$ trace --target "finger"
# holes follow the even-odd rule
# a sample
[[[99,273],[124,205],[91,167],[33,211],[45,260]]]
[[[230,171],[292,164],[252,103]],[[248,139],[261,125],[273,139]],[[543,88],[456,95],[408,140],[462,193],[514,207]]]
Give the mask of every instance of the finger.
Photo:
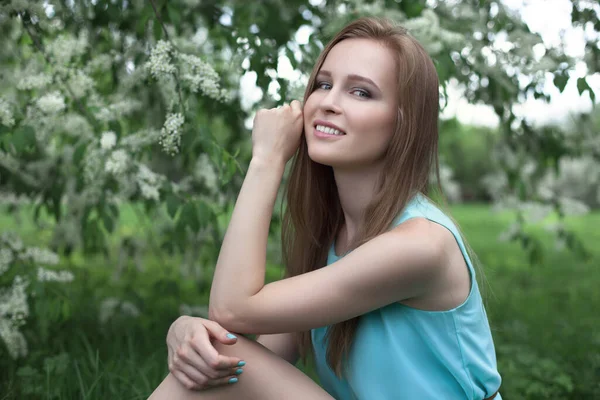
[[[221,378],[217,380],[212,380],[208,382],[208,386],[214,387],[216,386],[229,385],[237,383],[240,379],[238,375],[228,375],[228,376]]]
[[[173,370],[175,371],[171,371],[172,375],[186,388],[189,390],[192,390],[197,388],[197,384],[193,381],[184,373],[178,370]]]
[[[184,373],[188,378],[198,385],[203,385],[207,382],[212,379],[216,379],[220,378],[224,376],[223,371],[212,371],[213,373],[209,375],[189,364],[185,363],[178,363],[175,369],[179,371]],[[218,373],[221,372],[221,374]]]
[[[297,100],[293,100],[290,104],[291,108],[296,111],[302,111],[302,106],[301,102]]]
[[[208,365],[208,363],[204,361],[194,348],[188,346],[178,349],[173,360],[173,366],[177,369],[185,371],[188,376],[198,382],[198,374],[210,378],[217,377],[216,370]]]
[[[237,357],[231,357],[219,354],[212,344],[207,336],[203,335],[194,338],[191,343],[194,350],[199,354],[202,359],[206,363],[208,367],[216,370],[232,368],[238,366],[242,360]]]
[[[219,324],[213,321],[208,321],[205,323],[205,327],[208,332],[210,337],[217,339],[221,343],[229,345],[237,342],[237,336],[231,333],[225,329]]]

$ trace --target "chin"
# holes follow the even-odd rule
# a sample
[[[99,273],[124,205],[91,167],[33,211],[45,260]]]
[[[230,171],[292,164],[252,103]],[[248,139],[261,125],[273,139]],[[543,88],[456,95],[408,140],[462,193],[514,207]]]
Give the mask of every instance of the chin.
[[[309,145],[308,154],[310,159],[315,162],[321,164],[333,167],[338,166],[340,163],[339,155],[328,153],[330,152],[322,151],[311,150]]]

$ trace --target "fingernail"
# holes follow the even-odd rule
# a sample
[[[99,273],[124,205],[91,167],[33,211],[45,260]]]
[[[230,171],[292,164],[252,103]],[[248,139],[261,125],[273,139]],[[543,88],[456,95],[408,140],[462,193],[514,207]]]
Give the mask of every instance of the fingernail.
[[[234,377],[234,378],[229,379],[228,383],[229,382],[231,384],[238,382],[238,379]]]
[[[226,336],[228,337],[226,338],[233,339],[237,339],[237,336],[234,335],[230,333],[229,332]]]
[[[243,373],[243,369],[240,368],[236,370],[235,373],[237,375],[239,375]]]
[[[244,361],[240,361],[237,365],[241,367],[247,364],[246,363],[245,361]]]

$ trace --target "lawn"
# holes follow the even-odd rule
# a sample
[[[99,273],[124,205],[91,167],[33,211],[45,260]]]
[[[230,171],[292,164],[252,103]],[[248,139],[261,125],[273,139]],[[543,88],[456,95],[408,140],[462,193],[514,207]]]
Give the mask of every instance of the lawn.
[[[208,294],[205,286],[179,276],[178,259],[157,260],[152,252],[145,256],[145,271],[127,268],[118,280],[114,278],[115,255],[110,258],[74,256],[62,264],[76,272],[76,281],[56,294],[67,311],[60,315],[51,315],[40,305],[33,312],[38,322],[27,333],[31,351],[27,359],[14,362],[9,359],[3,347],[0,351],[0,399],[145,399],[167,373],[165,336],[170,323],[177,317],[181,304],[201,305],[206,303]],[[451,211],[480,260],[485,276],[484,290],[488,312],[496,343],[500,371],[503,376],[503,399],[572,399],[591,398],[600,391],[600,332],[599,325],[600,293],[597,289],[600,278],[600,253],[596,245],[600,240],[600,213],[569,219],[568,226],[575,230],[591,252],[592,258],[585,261],[564,250],[555,251],[552,237],[539,226],[530,229],[544,244],[544,262],[537,266],[529,266],[526,252],[516,243],[498,242],[497,237],[513,220],[510,213],[495,214],[485,205],[451,206]],[[0,212],[2,231],[17,230],[29,244],[44,244],[50,237],[50,229],[32,226],[25,211],[19,217]],[[142,313],[137,317],[117,314],[102,325],[98,320],[101,301],[108,297],[117,297],[134,303]],[[149,222],[139,221],[132,209],[124,207],[118,234],[140,234]],[[276,267],[270,267],[268,276],[273,279],[281,273]],[[314,378],[313,369],[309,366],[304,369]]]

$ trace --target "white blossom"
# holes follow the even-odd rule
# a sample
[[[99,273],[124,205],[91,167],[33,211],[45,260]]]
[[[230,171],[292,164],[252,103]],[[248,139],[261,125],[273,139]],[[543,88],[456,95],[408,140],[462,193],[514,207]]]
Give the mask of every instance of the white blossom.
[[[36,247],[29,247],[24,250],[18,257],[23,260],[30,261],[36,264],[49,265],[58,265],[59,261],[59,256],[55,253],[47,249]]]
[[[141,193],[144,198],[159,201],[159,192],[160,186],[162,182],[161,176],[157,174],[152,171],[146,166],[144,164],[140,164],[136,177],[137,182]]]
[[[19,332],[18,328],[24,324],[26,318],[29,314],[29,307],[27,301],[27,296],[26,289],[28,285],[28,281],[20,276],[16,276],[11,286],[7,288],[0,288],[0,338],[3,340],[10,355],[14,359],[27,355],[27,344],[23,335]]]
[[[5,344],[11,358],[16,359],[20,357],[24,357],[28,354],[28,349],[26,340],[23,334],[8,321],[0,317],[0,338]]]
[[[116,134],[112,131],[108,131],[103,133],[101,138],[100,140],[101,148],[105,150],[109,150],[113,148],[116,144],[117,138]]]
[[[181,140],[181,134],[180,129],[184,123],[184,119],[183,115],[179,113],[169,114],[166,119],[165,123],[161,131],[161,135],[159,141],[165,152],[173,155],[174,154],[178,153]]]
[[[214,168],[207,155],[204,153],[199,156],[194,169],[194,176],[204,182],[208,189],[214,192],[218,192],[218,178]]]
[[[93,79],[80,70],[78,70],[72,74],[69,81],[69,86],[72,92],[74,97],[78,99],[83,97],[96,85]]]
[[[43,73],[39,73],[41,74],[29,75],[25,76],[18,81],[16,86],[18,90],[23,90],[42,89],[49,85],[52,81],[52,77],[50,75]]]
[[[99,319],[102,324],[106,323],[114,316],[119,313],[129,317],[138,317],[140,313],[139,309],[135,305],[130,302],[126,301],[122,301],[116,298],[110,297],[112,298],[107,298],[102,301],[100,306]]]
[[[146,68],[149,70],[153,77],[157,78],[175,73],[176,69],[175,67],[171,62],[173,50],[170,42],[166,41],[160,40],[152,50],[150,56],[149,60],[146,64]]]
[[[534,202],[526,202],[520,204],[519,207],[520,211],[522,211],[523,216],[527,222],[531,223],[535,223],[543,221],[554,210],[552,205]]]
[[[590,209],[586,204],[582,202],[572,198],[566,197],[559,197],[558,202],[561,209],[563,213],[567,216],[585,215],[585,214],[589,213]]]
[[[195,55],[179,54],[178,58],[182,63],[182,81],[188,84],[192,92],[196,93],[200,91],[208,97],[221,101],[225,101],[229,100],[229,96],[225,90],[221,89],[219,81],[219,76],[212,66]]]
[[[38,108],[44,112],[48,114],[53,114],[58,113],[65,109],[66,105],[63,97],[58,91],[54,91],[45,95],[38,99],[37,104]]]
[[[59,36],[47,46],[49,52],[53,58],[57,61],[59,65],[68,65],[72,60],[77,58],[84,54],[88,46],[88,41],[87,32],[83,30],[78,38],[66,35],[61,35]]]
[[[9,103],[5,100],[0,98],[0,123],[10,128],[14,125],[15,121],[13,117],[13,114]]]
[[[12,261],[13,263],[14,257],[12,251],[6,248],[2,248],[1,250],[0,248],[0,276],[4,274],[10,268]]]
[[[68,283],[73,281],[74,275],[69,271],[57,271],[46,269],[39,267],[37,271],[37,277],[38,281],[43,282],[55,282]]]
[[[129,156],[123,149],[119,149],[112,152],[105,164],[105,171],[108,173],[116,176],[121,175],[125,172],[129,164]]]

